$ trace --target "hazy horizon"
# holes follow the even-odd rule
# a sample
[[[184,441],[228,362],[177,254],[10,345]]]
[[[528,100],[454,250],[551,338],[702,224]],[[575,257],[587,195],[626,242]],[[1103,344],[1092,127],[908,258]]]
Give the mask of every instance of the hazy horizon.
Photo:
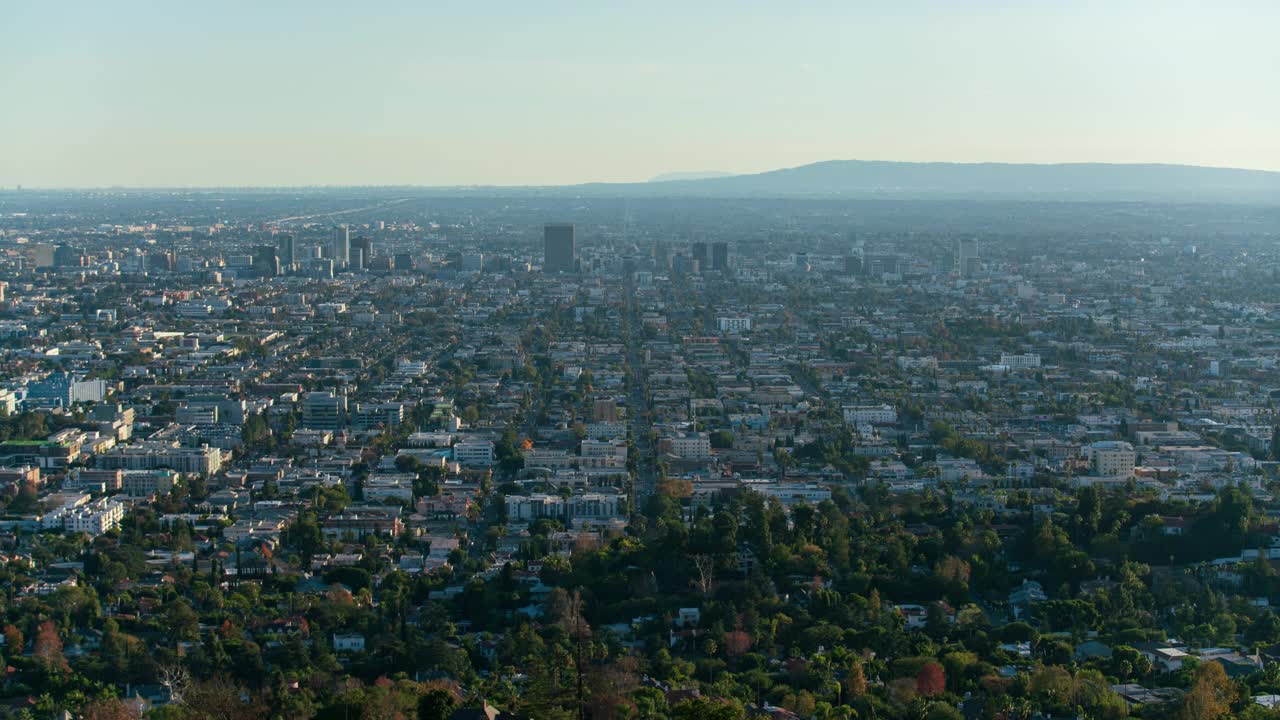
[[[0,82],[8,108],[0,117],[0,187],[209,187],[543,185],[644,181],[660,175],[693,171],[752,173],[836,159],[925,162],[1152,163],[1280,170],[1280,96],[1266,91],[1280,54],[1268,34],[1280,19],[1280,5],[1246,1],[1191,8],[1131,0],[1102,6],[1057,7],[1046,4],[905,2],[886,7],[817,3],[786,6],[711,1],[690,9],[670,2],[618,8],[566,2],[489,4],[483,9],[387,3],[374,16],[365,8],[284,2],[265,7],[240,2],[203,7],[136,2],[112,7],[84,2],[6,8],[15,36],[0,49]]]

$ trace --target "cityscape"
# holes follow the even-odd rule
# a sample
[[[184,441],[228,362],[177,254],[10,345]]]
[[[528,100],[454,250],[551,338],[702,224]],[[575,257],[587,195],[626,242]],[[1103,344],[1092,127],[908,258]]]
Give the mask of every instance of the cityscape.
[[[1090,717],[1160,717],[1199,696],[1203,667],[1218,667],[1265,710],[1280,621],[1271,606],[1280,555],[1277,424],[1276,209],[1103,205],[1044,206],[1023,229],[972,235],[1009,209],[914,202],[910,227],[900,228],[900,204],[803,199],[753,202],[750,214],[716,199],[365,198],[344,193],[68,193],[21,190],[1,196],[4,374],[1,478],[9,709],[19,715],[104,690],[150,717],[221,702],[226,717],[448,717],[473,705],[514,717],[909,717],[1044,717],[1076,705]]]
[[[1280,720],[1280,94],[1268,91],[1280,62],[1280,5],[1259,0],[1188,3],[823,2],[535,3],[68,2],[0,6],[9,34],[0,51],[0,720]]]

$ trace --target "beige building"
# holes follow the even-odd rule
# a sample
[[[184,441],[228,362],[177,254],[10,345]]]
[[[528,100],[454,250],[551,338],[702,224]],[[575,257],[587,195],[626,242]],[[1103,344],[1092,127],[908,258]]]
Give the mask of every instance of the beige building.
[[[1124,441],[1101,441],[1089,445],[1087,450],[1091,473],[1098,476],[1107,477],[1129,477],[1133,475],[1136,459],[1136,454],[1132,445]]]

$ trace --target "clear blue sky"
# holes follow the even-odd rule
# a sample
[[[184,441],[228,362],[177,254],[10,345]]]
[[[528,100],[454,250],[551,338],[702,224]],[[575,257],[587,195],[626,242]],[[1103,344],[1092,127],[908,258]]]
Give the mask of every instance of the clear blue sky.
[[[0,186],[563,183],[638,180],[669,171],[708,170],[751,172],[827,159],[1166,162],[1280,169],[1280,1],[894,1],[892,2],[610,1],[344,2],[230,1],[82,2],[5,2],[0,9]]]

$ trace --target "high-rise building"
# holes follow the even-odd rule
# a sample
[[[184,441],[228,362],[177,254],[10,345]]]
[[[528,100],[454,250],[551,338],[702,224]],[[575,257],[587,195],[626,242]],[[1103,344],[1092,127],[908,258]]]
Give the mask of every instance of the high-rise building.
[[[176,255],[172,252],[159,251],[148,254],[146,260],[148,271],[157,272],[173,272],[176,268]]]
[[[679,253],[672,258],[672,272],[678,275],[687,275],[699,273],[701,268],[698,259]]]
[[[255,274],[259,277],[274,277],[280,274],[280,268],[281,264],[277,255],[277,247],[270,245],[254,247],[252,264]]]
[[[340,265],[344,266],[350,262],[350,239],[349,228],[345,224],[334,228],[329,257],[334,260],[335,265]]]
[[[394,269],[397,271],[412,271],[414,268],[414,263],[412,255],[409,253],[397,253],[394,257]]]
[[[980,269],[980,259],[978,255],[977,241],[971,238],[966,239],[956,239],[955,244],[953,266],[953,271],[962,278],[973,278]]]
[[[544,258],[543,269],[544,273],[574,273],[576,268],[575,229],[573,224],[561,223],[545,224],[544,231]]]
[[[313,277],[324,279],[332,279],[334,275],[334,261],[330,258],[325,258],[321,259],[315,259],[310,262],[310,272]]]
[[[371,259],[373,255],[373,240],[363,236],[359,236],[349,242],[350,252],[350,266],[354,269],[361,270],[369,268]]]
[[[59,245],[54,248],[52,259],[52,264],[57,267],[82,267],[87,265],[87,259],[83,250],[72,246],[64,245]]]
[[[906,263],[903,257],[893,254],[866,254],[862,256],[861,268],[865,274],[874,278],[879,278],[885,275],[899,275],[903,273]]]
[[[670,268],[670,254],[666,243],[662,242],[656,242],[654,248],[653,253],[654,263],[659,272],[664,272]]]
[[[693,259],[697,261],[700,268],[705,270],[710,266],[708,260],[708,245],[704,242],[696,242],[691,244],[691,255]]]
[[[277,256],[282,269],[289,272],[297,263],[296,249],[293,236],[287,234],[280,236],[277,240]]]
[[[729,264],[729,250],[728,243],[721,241],[712,244],[712,270],[723,271],[728,270]]]

